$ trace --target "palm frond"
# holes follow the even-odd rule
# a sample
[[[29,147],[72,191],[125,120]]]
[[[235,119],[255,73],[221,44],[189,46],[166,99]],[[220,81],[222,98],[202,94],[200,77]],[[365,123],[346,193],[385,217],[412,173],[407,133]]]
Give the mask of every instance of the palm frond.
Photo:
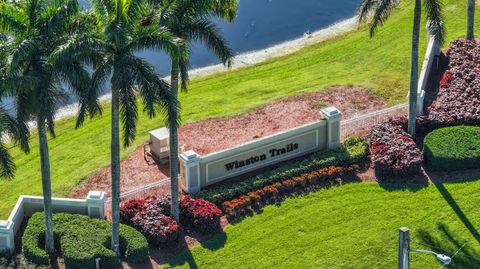
[[[202,43],[213,53],[221,60],[223,64],[230,66],[235,53],[233,51],[229,46],[228,42],[223,38],[220,31],[217,26],[208,20],[200,18],[195,20],[191,23],[184,27],[184,33],[187,39],[190,40],[200,41]]]
[[[379,0],[363,0],[357,11],[359,23],[365,23],[374,10],[378,5],[379,4]]]
[[[444,24],[443,5],[440,0],[424,0],[424,3],[426,11],[426,15],[428,22],[428,29],[431,35],[442,45],[444,42],[446,29]]]
[[[0,177],[10,179],[14,177],[16,168],[15,164],[12,157],[5,146],[1,141],[0,144]]]
[[[364,0],[360,7],[359,14],[360,12],[359,18],[360,22],[366,21],[369,18],[370,14],[374,14],[371,18],[370,27],[370,37],[374,36],[379,26],[383,25],[389,17],[391,13],[399,4],[399,0]]]
[[[74,17],[79,14],[80,10],[80,4],[75,0],[69,0],[58,6],[54,5],[50,6],[41,13],[39,24],[39,28],[41,28],[43,33],[48,37],[54,35],[58,35],[64,33],[70,26]]]
[[[152,49],[152,50],[165,52],[179,59],[186,59],[188,56],[188,47],[184,40],[176,37],[165,28],[159,28],[155,25],[149,25],[151,26],[138,27],[133,34],[132,39],[130,43],[125,50],[130,51],[139,51],[147,49]]]
[[[95,16],[103,25],[107,25],[111,18],[115,10],[115,7],[114,0],[92,0],[90,1],[92,8],[92,9],[96,16]]]
[[[32,39],[25,39],[13,49],[13,52],[11,53],[11,57],[9,65],[9,73],[13,74],[15,73],[19,74],[24,72],[26,68],[30,65],[32,60],[39,56],[39,49],[36,40]]]
[[[128,84],[124,84],[124,87],[121,88],[119,93],[120,107],[120,119],[122,124],[123,130],[123,143],[124,147],[129,147],[134,140],[136,136],[136,127],[138,119],[138,110],[136,102],[136,95],[133,86]]]
[[[22,32],[26,29],[26,23],[27,19],[18,9],[15,5],[9,3],[0,3],[0,32],[7,33],[11,31]]]

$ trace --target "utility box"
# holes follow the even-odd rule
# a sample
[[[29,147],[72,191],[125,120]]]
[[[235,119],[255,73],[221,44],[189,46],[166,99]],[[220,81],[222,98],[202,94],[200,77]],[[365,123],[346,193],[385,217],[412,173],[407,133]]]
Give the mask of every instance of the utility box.
[[[164,127],[164,128],[157,129],[149,132],[150,136],[150,152],[153,156],[155,158],[162,162],[168,162],[170,152],[169,143],[169,129]]]

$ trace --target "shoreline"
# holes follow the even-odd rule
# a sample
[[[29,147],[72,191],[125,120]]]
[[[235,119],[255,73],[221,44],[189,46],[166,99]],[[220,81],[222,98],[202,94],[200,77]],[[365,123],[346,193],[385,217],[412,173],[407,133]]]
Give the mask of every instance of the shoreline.
[[[251,66],[263,62],[272,58],[283,56],[300,50],[304,48],[327,40],[346,33],[354,29],[357,25],[357,15],[352,17],[335,23],[325,28],[312,32],[308,38],[304,36],[283,42],[264,49],[246,52],[236,55],[230,69],[221,64],[213,65],[194,69],[189,71],[190,78],[195,78],[207,76],[218,73],[235,70],[241,68]],[[57,110],[55,117],[55,121],[61,120],[75,116],[78,112],[78,102],[77,102],[63,106]],[[111,95],[112,94],[108,93],[101,96],[98,100],[102,103],[110,101]],[[36,127],[35,123],[33,121],[28,125],[32,128]],[[169,79],[169,77],[165,77],[165,79]]]

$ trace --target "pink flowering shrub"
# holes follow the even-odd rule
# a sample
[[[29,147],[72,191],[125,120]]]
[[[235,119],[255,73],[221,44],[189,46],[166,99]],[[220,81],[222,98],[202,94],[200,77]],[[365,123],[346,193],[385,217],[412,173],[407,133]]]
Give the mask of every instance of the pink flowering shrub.
[[[177,243],[181,229],[179,224],[174,220],[172,218],[165,215],[158,208],[150,207],[151,208],[146,208],[142,211],[136,214],[132,219],[133,227],[142,233],[147,239],[149,243],[158,246],[168,246]]]
[[[446,54],[449,60],[448,70],[444,74],[440,84],[440,88],[436,99],[426,110],[426,115],[419,117],[418,121],[419,129],[423,131],[429,131],[447,126],[460,125],[480,125],[480,45],[475,41],[470,41],[463,39],[459,39],[452,42]]]
[[[386,123],[380,124],[374,127],[371,134],[370,141],[371,160],[377,174],[383,177],[412,175],[420,173],[422,161],[422,153],[412,138],[405,132],[400,123],[400,121],[391,121]]]

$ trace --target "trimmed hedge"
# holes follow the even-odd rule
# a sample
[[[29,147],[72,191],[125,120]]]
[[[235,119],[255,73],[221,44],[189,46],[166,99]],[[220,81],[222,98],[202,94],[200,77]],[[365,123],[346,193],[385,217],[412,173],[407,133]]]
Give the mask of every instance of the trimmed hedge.
[[[76,268],[80,269],[95,268],[95,258],[101,258],[100,263],[102,267],[114,267],[120,265],[120,258],[109,248],[111,237],[111,225],[107,220],[93,219],[87,216],[63,213],[58,213],[53,215],[54,233],[57,254],[63,257],[67,268]],[[42,211],[34,214],[29,220],[25,231],[22,237],[23,253],[26,259],[38,265],[49,265],[49,258],[43,248],[45,243],[44,232],[44,215]],[[145,262],[148,258],[149,253],[147,241],[143,235],[131,227],[125,225],[121,225],[120,230],[121,244],[120,248],[126,262],[138,263]]]
[[[224,202],[246,194],[253,191],[260,189],[277,182],[322,168],[333,166],[346,166],[357,163],[366,158],[368,151],[368,141],[358,137],[348,138],[338,149],[318,152],[311,155],[301,161],[286,165],[276,169],[242,181],[227,185],[223,185],[203,190],[194,195],[195,198],[203,198],[220,206]]]
[[[457,126],[455,127],[450,127],[434,130],[425,137],[424,150],[424,155],[427,167],[428,167],[432,170],[441,170],[450,171],[477,168],[480,168],[480,127],[470,126]]]

